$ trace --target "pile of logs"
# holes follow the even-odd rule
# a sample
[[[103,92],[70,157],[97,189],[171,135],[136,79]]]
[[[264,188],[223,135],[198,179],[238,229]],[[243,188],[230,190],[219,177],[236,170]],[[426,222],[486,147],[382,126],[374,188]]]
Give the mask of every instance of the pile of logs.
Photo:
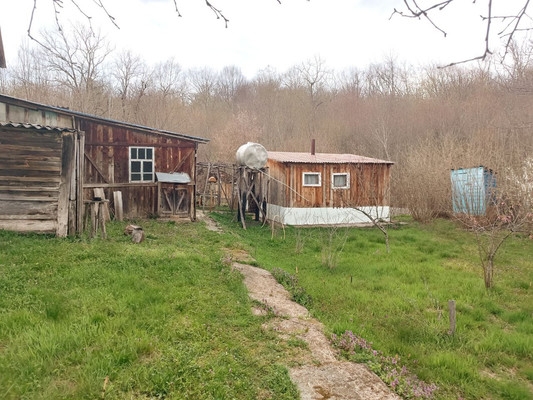
[[[125,236],[126,235],[131,235],[132,237],[132,242],[135,243],[141,243],[145,238],[145,234],[141,226],[135,225],[129,224],[131,225],[127,225],[124,231]]]

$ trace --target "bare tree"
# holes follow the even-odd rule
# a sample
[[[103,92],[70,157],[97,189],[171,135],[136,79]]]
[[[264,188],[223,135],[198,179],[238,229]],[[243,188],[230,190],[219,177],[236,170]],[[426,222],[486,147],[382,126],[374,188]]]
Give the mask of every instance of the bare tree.
[[[217,91],[218,95],[228,104],[232,104],[235,102],[238,92],[245,86],[246,80],[242,73],[241,69],[235,66],[225,66],[220,72],[218,76],[218,80]]]
[[[318,133],[318,117],[319,109],[330,99],[331,91],[333,87],[333,71],[326,66],[326,61],[317,56],[290,69],[284,76],[284,86],[299,98],[306,116],[307,133],[313,139]]]
[[[153,78],[156,86],[155,89],[166,98],[179,98],[184,100],[187,95],[187,86],[185,74],[181,66],[173,57],[167,60],[156,64],[153,70]]]
[[[98,12],[105,15],[110,22],[118,28],[119,26],[115,17],[111,15],[106,6],[107,2],[104,0],[82,1],[70,0],[66,5],[64,0],[47,0],[50,1],[53,8],[53,16],[55,20],[57,28],[61,31],[63,29],[61,21],[62,13],[64,9],[67,5],[72,7],[78,11],[80,15],[84,17],[87,21],[92,30],[91,22],[93,18],[93,13]],[[28,36],[45,47],[48,45],[42,42],[32,34],[32,29],[36,15],[35,14],[39,4],[40,5],[46,0],[34,0],[34,3],[28,26]],[[207,0],[205,0],[205,4],[214,14],[216,18],[224,21],[226,29],[228,26],[229,19],[223,14],[221,9],[217,7]],[[179,0],[173,0],[174,9],[178,17],[183,17],[178,7]]]
[[[146,70],[146,66],[139,56],[134,54],[130,51],[122,51],[114,61],[111,75],[114,79],[117,93],[120,98],[122,119],[129,120],[129,112],[133,111],[128,105],[132,97],[134,96],[135,88],[142,84],[141,82]]]
[[[14,85],[16,88],[15,95],[34,99],[38,101],[50,101],[49,95],[53,96],[51,92],[52,81],[50,72],[40,61],[40,57],[36,49],[30,48],[27,42],[19,48],[17,64],[10,70]]]
[[[96,101],[101,93],[106,90],[103,80],[103,69],[104,63],[112,50],[103,36],[83,26],[73,26],[70,31],[43,31],[43,39],[44,47],[39,48],[40,57],[46,67],[50,72],[56,84],[67,89],[71,94],[74,107],[80,111],[96,113],[102,112],[102,106]]]
[[[358,189],[358,193],[365,193],[364,198],[358,199],[357,203],[350,206],[364,215],[383,235],[387,253],[390,253],[390,241],[388,229],[391,223],[390,206],[390,182],[387,175],[388,167],[384,164],[374,164],[366,168],[367,172],[365,177],[361,179],[357,179]]]
[[[459,64],[476,60],[486,60],[489,56],[493,54],[493,37],[495,31],[497,38],[505,41],[504,48],[504,58],[510,49],[511,44],[517,35],[533,29],[533,21],[531,17],[528,13],[531,7],[531,0],[523,0],[514,2],[491,0],[470,2],[473,7],[480,5],[484,7],[484,13],[479,16],[485,25],[485,32],[484,47],[480,55],[464,60],[450,63],[448,66]],[[434,0],[423,2],[423,4],[417,0],[403,0],[404,8],[400,9],[395,8],[391,16],[398,15],[409,18],[424,19],[428,22],[445,36],[447,36],[447,30],[436,21],[435,17],[437,13],[444,12],[452,13],[452,3],[460,3],[460,0]],[[504,4],[513,11],[500,14],[495,13],[496,7],[503,4]]]
[[[363,95],[364,89],[364,73],[356,68],[350,68],[350,69],[341,71],[335,75],[335,87],[338,92],[342,94],[346,94],[360,99]]]
[[[466,176],[466,180],[455,189],[453,199],[456,206],[456,217],[469,229],[475,234],[480,263],[483,272],[484,284],[487,289],[493,288],[495,265],[495,258],[505,241],[514,234],[522,232],[530,233],[533,220],[533,186],[530,179],[533,173],[533,162],[530,158],[524,162],[520,169],[516,170],[507,167],[502,174],[498,174],[499,182],[496,188],[495,175],[484,173],[489,179],[480,180],[478,174],[467,171],[462,174]]]
[[[397,61],[395,56],[390,55],[382,63],[376,64],[371,64],[368,68],[366,75],[365,73],[366,92],[368,96],[377,95],[395,97],[409,94],[414,86],[411,78],[412,72],[405,66],[400,66]]]

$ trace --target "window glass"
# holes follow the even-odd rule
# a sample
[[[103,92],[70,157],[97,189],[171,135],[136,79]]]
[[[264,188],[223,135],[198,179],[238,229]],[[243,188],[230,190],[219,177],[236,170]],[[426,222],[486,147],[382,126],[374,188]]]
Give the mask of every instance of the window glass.
[[[349,187],[349,175],[346,173],[341,173],[337,174],[333,174],[332,182],[333,188],[345,188]]]
[[[303,185],[306,186],[320,186],[321,182],[320,181],[320,173],[303,173]]]
[[[134,173],[141,172],[141,162],[139,161],[132,161],[131,164],[131,172]]]
[[[154,182],[154,147],[130,147],[130,182]]]

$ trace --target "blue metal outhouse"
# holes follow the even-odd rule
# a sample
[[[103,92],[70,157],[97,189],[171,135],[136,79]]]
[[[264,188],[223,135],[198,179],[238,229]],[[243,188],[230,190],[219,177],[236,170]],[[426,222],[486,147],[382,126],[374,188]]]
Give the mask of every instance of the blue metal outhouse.
[[[488,205],[493,204],[495,200],[496,178],[495,173],[491,170],[482,166],[477,167],[456,169],[451,170],[452,195],[453,209],[454,213],[462,213],[470,215],[485,215]]]

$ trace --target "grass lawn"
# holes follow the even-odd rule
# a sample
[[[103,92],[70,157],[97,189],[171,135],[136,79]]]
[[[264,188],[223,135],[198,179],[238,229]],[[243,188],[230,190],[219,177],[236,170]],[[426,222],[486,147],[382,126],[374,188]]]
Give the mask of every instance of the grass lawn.
[[[248,220],[244,231],[230,214],[219,212],[211,214],[224,228],[223,234],[206,230],[202,222],[179,224],[151,220],[139,222],[148,234],[145,241],[137,245],[121,232],[126,224],[108,223],[109,240],[62,239],[41,235],[21,235],[0,230],[0,399],[295,399],[299,396],[285,369],[297,348],[260,328],[270,316],[254,317],[241,276],[231,270],[226,249],[249,251],[259,266],[272,270],[282,268],[287,282],[298,282],[298,296],[332,334],[357,336],[366,339],[377,352],[397,362],[426,382],[437,384],[436,399],[533,399],[533,240],[518,237],[507,241],[496,260],[495,288],[485,291],[473,237],[448,221],[440,220],[426,226],[410,223],[389,229],[391,252],[387,254],[381,232],[373,228],[270,228]],[[450,336],[447,304],[451,298],[457,302],[457,330]],[[369,357],[357,352],[346,355],[358,361]]]
[[[515,237],[506,242],[496,258],[495,287],[487,292],[485,288],[473,236],[450,221],[440,220],[428,225],[410,223],[389,229],[391,251],[387,254],[382,233],[372,228],[271,228],[249,220],[245,231],[233,220],[233,216],[214,212],[213,217],[242,242],[260,266],[270,270],[280,268],[295,277],[312,302],[310,307],[313,315],[325,324],[330,333],[341,335],[347,331],[372,343],[372,348],[389,357],[393,357],[424,381],[439,386],[434,398],[446,399],[533,399],[533,240],[523,237]],[[457,328],[453,335],[449,334],[448,300],[456,300]],[[361,359],[356,353],[351,358]]]
[[[261,325],[267,317],[252,316],[248,297],[241,276],[224,263],[224,248],[234,246],[235,238],[207,231],[202,223],[177,224],[153,221],[142,221],[147,237],[143,243],[135,245],[122,232],[125,224],[112,223],[108,225],[109,240],[62,239],[41,235],[23,235],[0,231],[0,399],[296,399],[298,391],[290,381],[284,362],[289,349],[274,336],[262,330]]]

